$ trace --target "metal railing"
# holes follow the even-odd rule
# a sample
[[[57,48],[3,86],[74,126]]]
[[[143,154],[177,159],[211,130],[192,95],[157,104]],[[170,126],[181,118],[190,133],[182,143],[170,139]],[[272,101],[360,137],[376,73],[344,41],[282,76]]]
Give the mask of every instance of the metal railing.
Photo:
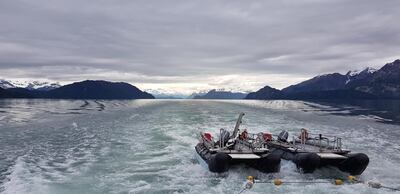
[[[294,136],[293,137],[293,141],[292,141],[294,146],[299,147],[303,149],[306,149],[306,145],[310,145],[314,146],[319,147],[320,150],[327,149],[331,150],[338,151],[342,150],[342,138],[335,136],[319,134],[315,134],[309,133],[307,138],[301,138]]]
[[[263,134],[261,133],[253,134],[255,133],[247,133],[247,137],[243,139],[237,138],[237,142],[243,144],[251,149],[256,149],[265,148],[265,143],[266,143],[263,137]]]

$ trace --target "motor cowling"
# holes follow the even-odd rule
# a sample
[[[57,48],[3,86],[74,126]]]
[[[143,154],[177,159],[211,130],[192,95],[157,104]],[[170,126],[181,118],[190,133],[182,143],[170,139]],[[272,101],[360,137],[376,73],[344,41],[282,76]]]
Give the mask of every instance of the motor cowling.
[[[287,131],[285,130],[284,130],[280,132],[278,136],[278,140],[285,142],[287,142],[288,137],[289,135]]]
[[[230,135],[229,131],[225,130],[226,129],[221,129],[219,140],[219,142],[222,142],[224,146],[228,141],[230,136]]]

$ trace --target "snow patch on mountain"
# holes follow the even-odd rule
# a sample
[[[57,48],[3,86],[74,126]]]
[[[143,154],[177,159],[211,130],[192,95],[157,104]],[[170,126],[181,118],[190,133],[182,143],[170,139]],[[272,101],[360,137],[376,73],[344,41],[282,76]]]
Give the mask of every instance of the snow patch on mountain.
[[[0,87],[4,89],[13,88],[24,88],[30,90],[39,90],[46,91],[61,87],[62,86],[58,83],[53,83],[46,81],[19,81],[0,79]]]
[[[156,98],[161,99],[178,99],[187,98],[188,95],[186,94],[176,92],[172,91],[170,91],[162,89],[158,88],[160,89],[145,89],[144,91],[151,94]]]
[[[13,88],[15,87],[13,84],[6,80],[0,79],[0,87],[4,89]]]
[[[354,70],[350,71],[346,74],[348,77],[348,78],[345,84],[348,84],[350,81],[358,79],[361,79],[377,71],[377,69],[369,67],[366,68],[362,70]]]
[[[354,70],[350,71],[345,75],[352,76],[350,77],[356,76],[362,74],[369,74],[373,73],[377,71],[377,69],[369,67],[366,68],[362,70]]]

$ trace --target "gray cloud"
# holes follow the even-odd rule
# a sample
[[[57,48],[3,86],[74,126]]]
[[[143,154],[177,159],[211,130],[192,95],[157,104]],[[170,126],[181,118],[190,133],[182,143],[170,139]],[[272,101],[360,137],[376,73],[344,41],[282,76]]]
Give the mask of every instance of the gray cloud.
[[[379,1],[356,0],[352,1],[337,0],[331,1],[308,0],[300,1],[232,1],[228,0],[216,1],[207,0],[199,1],[173,0],[169,1],[97,0],[80,1],[76,0],[0,0],[0,76],[4,78],[44,78],[57,81],[68,82],[84,79],[104,79],[129,82],[147,87],[166,87],[175,88],[174,85],[189,88],[225,87],[233,88],[238,85],[240,78],[248,83],[242,83],[242,89],[253,90],[268,84],[279,88],[307,78],[316,74],[339,72],[371,66],[378,67],[386,62],[399,58],[400,42],[400,25],[398,25],[400,2],[395,0]]]

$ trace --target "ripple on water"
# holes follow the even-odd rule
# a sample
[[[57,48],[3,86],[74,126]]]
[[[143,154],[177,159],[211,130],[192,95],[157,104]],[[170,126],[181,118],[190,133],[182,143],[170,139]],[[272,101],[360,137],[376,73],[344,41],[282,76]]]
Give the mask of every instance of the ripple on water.
[[[33,104],[13,103],[7,111],[19,113],[0,120],[1,127],[0,146],[0,189],[5,193],[236,193],[242,188],[246,175],[252,175],[260,179],[280,178],[287,180],[317,181],[347,176],[336,169],[323,169],[308,175],[299,173],[292,162],[282,161],[280,173],[264,174],[250,168],[242,167],[234,167],[227,173],[220,175],[211,173],[198,164],[194,157],[194,147],[197,142],[197,134],[201,131],[208,131],[217,135],[220,128],[232,129],[239,112],[246,112],[244,126],[253,132],[268,131],[276,133],[283,129],[287,130],[292,134],[297,133],[299,128],[306,127],[317,133],[337,133],[344,137],[346,146],[358,152],[366,152],[370,157],[371,163],[361,178],[365,180],[376,180],[391,186],[398,186],[399,174],[399,149],[398,138],[400,134],[399,126],[375,122],[377,119],[364,119],[357,115],[346,114],[354,109],[350,107],[336,108],[331,106],[298,101],[156,101],[97,101],[105,106],[103,111],[96,111],[103,106],[93,101],[39,101]],[[330,184],[285,185],[278,187],[268,184],[256,184],[248,193],[393,193],[383,190],[370,189],[363,184],[338,186]],[[61,116],[53,112],[67,112],[72,109],[83,114],[78,115],[66,114]],[[19,120],[28,121],[24,123],[7,122]],[[30,113],[22,113],[27,110],[34,111]]]

